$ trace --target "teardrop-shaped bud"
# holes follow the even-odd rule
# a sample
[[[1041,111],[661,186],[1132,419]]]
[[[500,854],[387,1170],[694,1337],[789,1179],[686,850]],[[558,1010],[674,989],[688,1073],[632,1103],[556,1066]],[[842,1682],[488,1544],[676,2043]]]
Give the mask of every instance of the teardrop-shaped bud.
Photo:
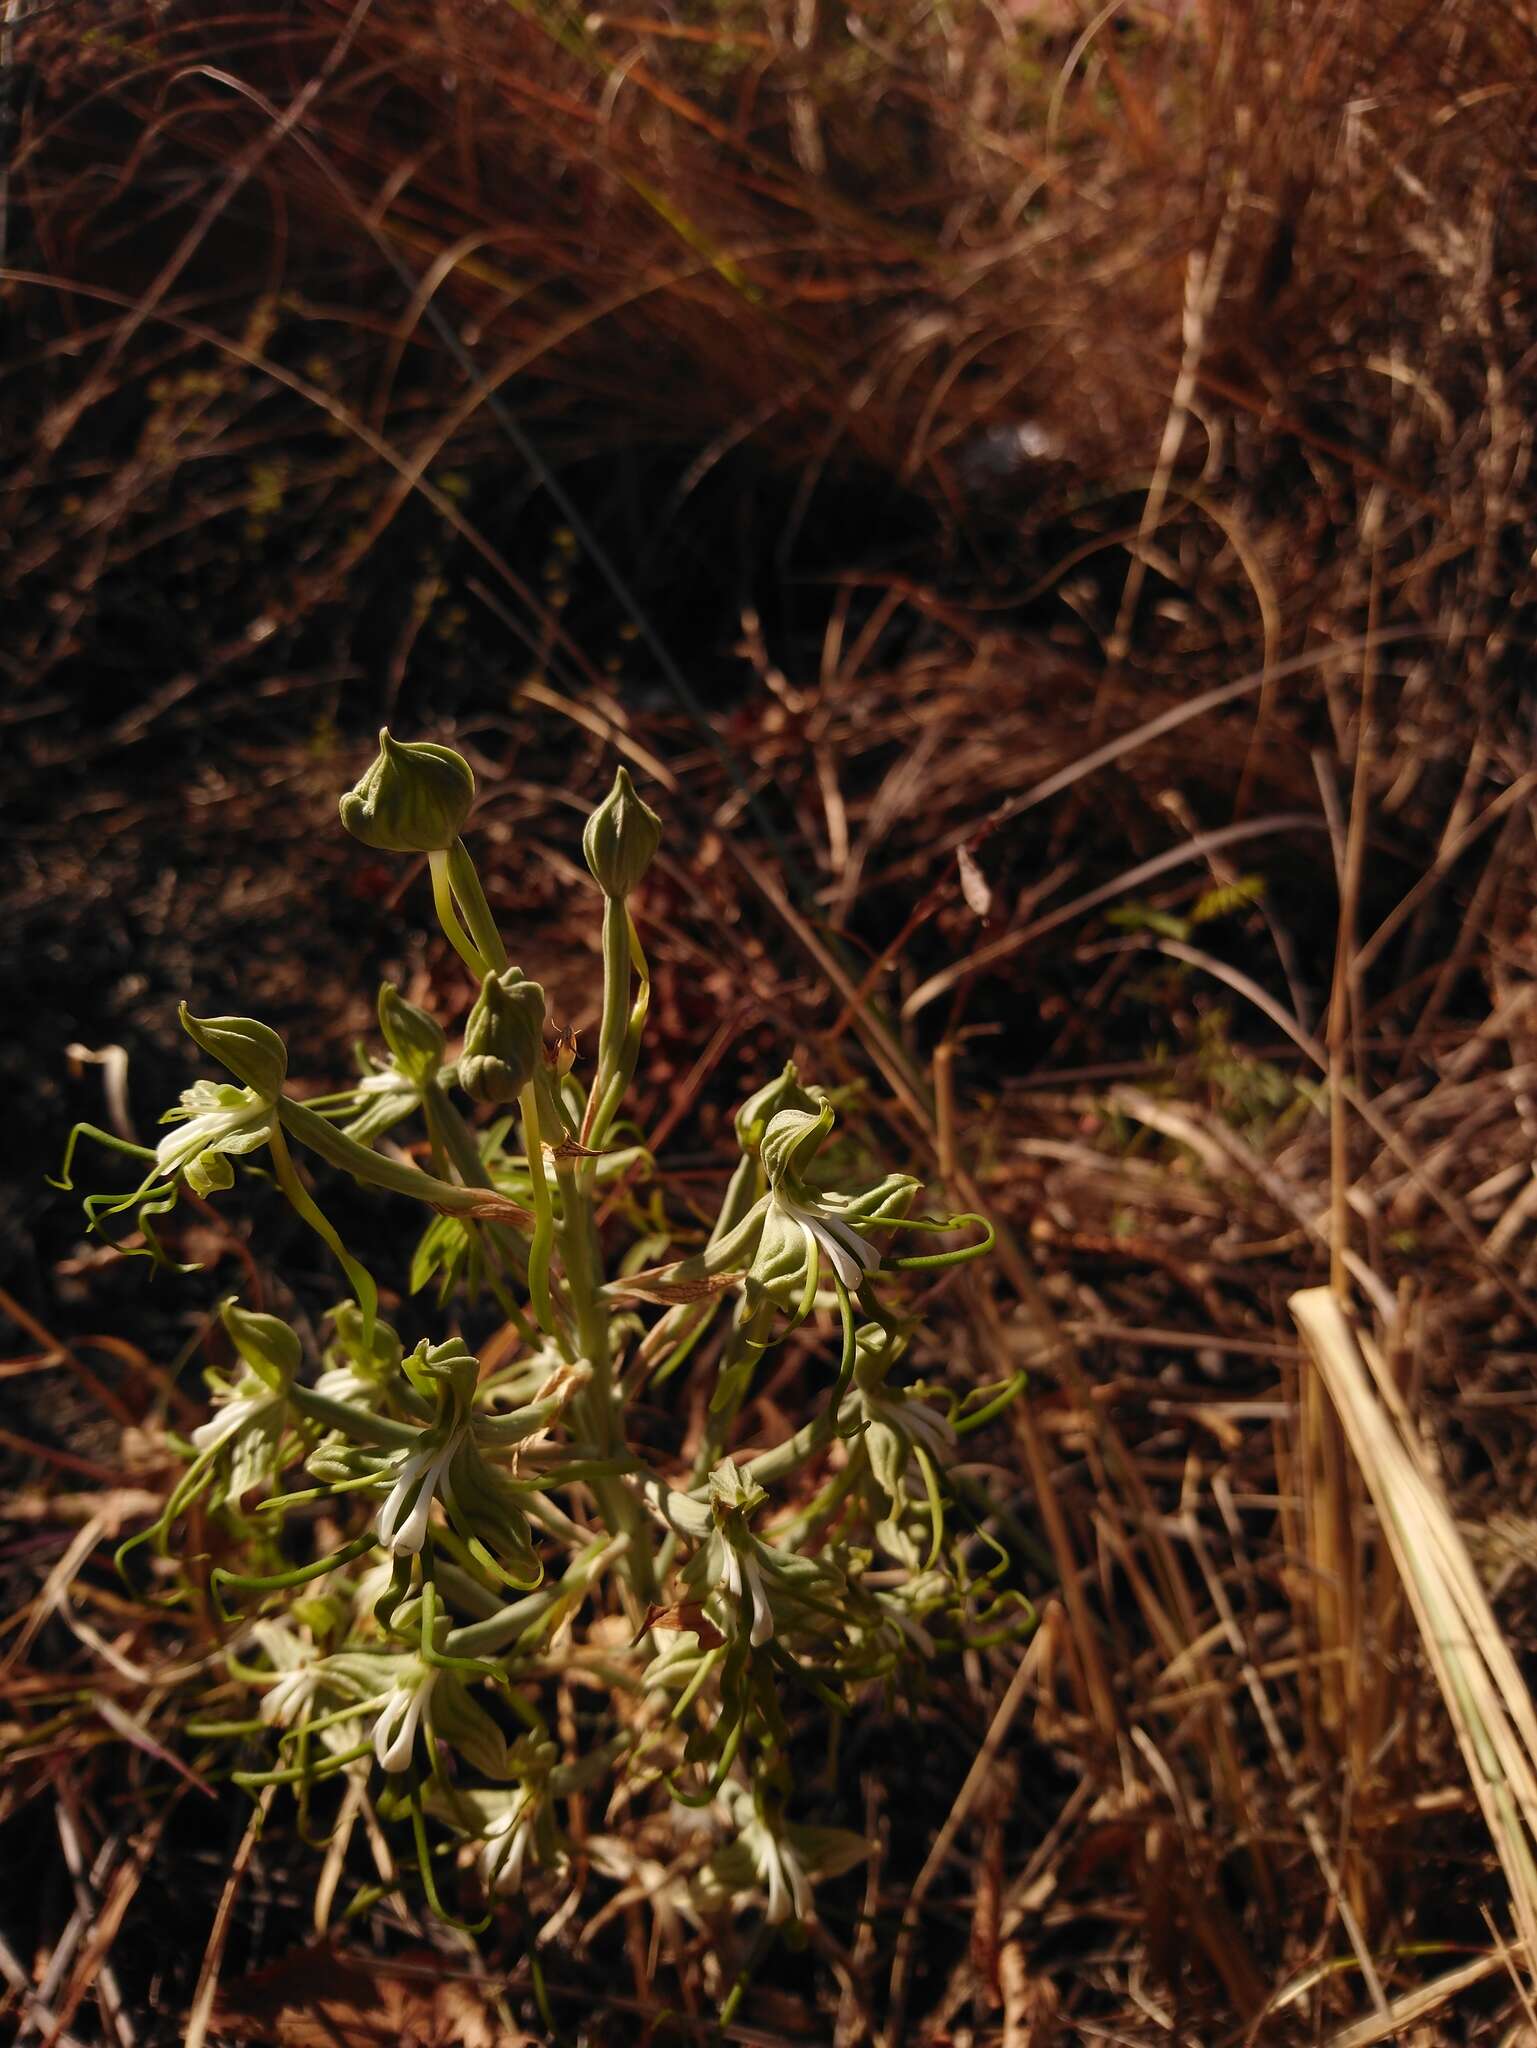
[[[545,998],[542,986],[525,978],[515,965],[498,974],[487,974],[466,1023],[463,1051],[456,1066],[459,1082],[472,1099],[489,1105],[513,1102],[532,1078],[542,1058]]]
[[[232,1297],[220,1305],[221,1320],[239,1356],[274,1392],[282,1392],[291,1382],[301,1362],[302,1348],[297,1334],[279,1318],[262,1312],[245,1310]]]
[[[429,1013],[407,1002],[391,983],[381,984],[378,1000],[378,1014],[381,1031],[398,1068],[410,1080],[419,1085],[433,1077],[442,1065],[446,1050],[446,1037],[442,1027]]]
[[[269,1027],[253,1019],[237,1017],[195,1018],[182,1002],[179,1013],[182,1025],[195,1042],[242,1082],[266,1100],[274,1102],[281,1093],[289,1058],[282,1038]]]
[[[364,844],[381,851],[424,853],[447,850],[457,841],[474,798],[474,775],[468,763],[456,751],[430,742],[397,742],[386,727],[380,730],[378,756],[351,790],[340,798],[339,811],[345,829]]]
[[[645,803],[634,787],[626,768],[619,765],[610,793],[588,819],[583,836],[583,849],[590,871],[606,895],[623,899],[638,885],[654,858],[661,836],[661,819]]]

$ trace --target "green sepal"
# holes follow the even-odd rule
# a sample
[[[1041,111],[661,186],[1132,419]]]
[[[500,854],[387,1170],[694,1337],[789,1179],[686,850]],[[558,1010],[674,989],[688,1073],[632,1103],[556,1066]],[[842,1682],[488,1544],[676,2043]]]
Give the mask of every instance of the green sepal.
[[[435,1682],[427,1710],[434,1734],[447,1743],[450,1749],[486,1777],[504,1781],[509,1775],[508,1747],[504,1736],[488,1712],[474,1699],[459,1676],[450,1670],[442,1671]]]
[[[386,981],[380,986],[377,1009],[381,1033],[398,1068],[409,1079],[417,1084],[436,1076],[446,1055],[447,1040],[442,1026],[427,1012],[406,1001],[392,984]]]
[[[279,1034],[256,1019],[236,1017],[195,1018],[184,1002],[179,1005],[180,1022],[193,1041],[265,1101],[275,1101],[281,1094],[288,1067],[287,1049]]]
[[[813,1157],[832,1129],[835,1118],[832,1103],[824,1098],[814,1109],[781,1108],[769,1119],[760,1143],[759,1156],[771,1189],[803,1179]]]
[[[801,1086],[797,1067],[794,1060],[787,1062],[780,1075],[748,1097],[736,1111],[734,1122],[736,1136],[744,1152],[754,1157],[758,1156],[762,1140],[770,1122],[781,1111],[789,1110],[816,1115],[825,1098],[820,1091],[809,1091]]]
[[[302,1346],[296,1333],[278,1317],[262,1312],[243,1309],[233,1296],[220,1303],[219,1313],[225,1329],[241,1359],[274,1394],[284,1394],[291,1383],[302,1359]]]

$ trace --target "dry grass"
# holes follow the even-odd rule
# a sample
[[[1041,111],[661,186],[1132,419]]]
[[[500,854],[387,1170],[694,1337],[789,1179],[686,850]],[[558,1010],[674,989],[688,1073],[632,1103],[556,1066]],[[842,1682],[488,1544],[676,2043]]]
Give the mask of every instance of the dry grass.
[[[102,1560],[164,1470],[154,1430],[169,1366],[202,1332],[77,1248],[72,1217],[37,1209],[35,1170],[103,1081],[59,1048],[123,1042],[140,1118],[174,1080],[170,996],[245,985],[326,1073],[362,1020],[327,1008],[338,946],[428,982],[435,957],[397,918],[394,880],[339,864],[320,841],[355,738],[386,717],[455,735],[483,772],[500,907],[572,987],[550,912],[609,749],[665,766],[674,855],[649,894],[662,1058],[642,1116],[708,1175],[728,1107],[768,1052],[799,1048],[824,1079],[868,1081],[900,1147],[1009,1226],[993,1270],[941,1296],[934,1365],[963,1380],[1027,1368],[1034,1398],[980,1448],[972,1478],[1014,1517],[1043,1624],[1027,1654],[945,1674],[912,1733],[871,1719],[826,1800],[881,1845],[800,1958],[705,1946],[648,1904],[660,1845],[628,1837],[635,1892],[584,1950],[577,1916],[545,1952],[547,1992],[572,2039],[702,2038],[738,1965],[753,1978],[728,2039],[910,2042],[1515,2040],[1528,2024],[1531,1590],[1534,1141],[1531,361],[1537,345],[1530,148],[1537,12],[1519,4],[993,6],[579,11],[451,1],[239,8],[6,9],[9,158],[0,215],[4,737],[13,822],[7,968],[30,1013],[48,960],[61,1014],[3,1051],[24,1178],[7,1402],[6,1831],[11,1867],[54,1871],[0,1914],[2,1994],[39,2040],[176,2041],[195,2007],[213,2039],[306,2039],[296,2015],[367,1962],[391,2037],[510,2040],[542,2030],[518,1911],[467,1952],[381,1904],[340,1937],[351,1960],[316,1964],[304,1884],[321,1857],[190,1780],[174,1726],[218,1646],[116,1586]],[[252,1262],[240,1219],[208,1213],[194,1249],[224,1278]],[[213,1961],[156,1933],[191,1895]],[[354,1815],[346,1882],[375,1876],[380,1844]],[[375,2039],[353,1994],[327,2039]],[[593,1872],[584,1913],[625,1894],[623,1873]]]

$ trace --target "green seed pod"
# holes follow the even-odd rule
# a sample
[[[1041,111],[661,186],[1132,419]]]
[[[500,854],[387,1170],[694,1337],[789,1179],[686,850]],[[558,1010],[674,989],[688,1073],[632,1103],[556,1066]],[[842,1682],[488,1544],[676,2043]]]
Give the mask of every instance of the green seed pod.
[[[281,1319],[265,1313],[244,1310],[231,1298],[221,1303],[219,1312],[225,1328],[241,1359],[275,1392],[282,1392],[293,1379],[301,1360],[302,1350],[299,1338]]]
[[[760,1143],[760,1158],[771,1187],[778,1188],[788,1180],[799,1179],[833,1126],[834,1114],[831,1103],[824,1100],[812,1110],[780,1109],[770,1120]]]
[[[381,851],[423,853],[447,850],[455,843],[465,823],[474,795],[474,775],[468,763],[455,751],[435,744],[396,742],[387,727],[380,730],[378,755],[352,790],[341,797],[338,808],[345,829],[364,844]]]
[[[782,1110],[792,1110],[816,1114],[823,1098],[820,1090],[808,1091],[800,1085],[797,1065],[790,1060],[781,1074],[754,1093],[737,1110],[734,1122],[737,1139],[743,1151],[756,1156],[770,1120]]]
[[[287,1070],[288,1055],[281,1037],[269,1027],[253,1019],[236,1017],[194,1018],[182,1002],[179,1013],[182,1025],[195,1042],[242,1082],[267,1101],[275,1101],[281,1093]]]
[[[625,768],[618,767],[610,793],[588,819],[583,836],[583,848],[589,869],[606,896],[625,899],[639,883],[653,860],[661,838],[661,821],[637,793]]]
[[[430,1014],[406,1001],[391,983],[381,984],[378,1000],[378,1014],[381,1031],[398,1068],[410,1080],[419,1085],[435,1076],[442,1064],[446,1049],[446,1036],[440,1024]]]
[[[515,965],[500,974],[488,974],[467,1021],[463,1049],[457,1067],[459,1082],[474,1101],[490,1104],[512,1103],[531,1080],[542,1058],[545,998],[542,986],[526,979]]]

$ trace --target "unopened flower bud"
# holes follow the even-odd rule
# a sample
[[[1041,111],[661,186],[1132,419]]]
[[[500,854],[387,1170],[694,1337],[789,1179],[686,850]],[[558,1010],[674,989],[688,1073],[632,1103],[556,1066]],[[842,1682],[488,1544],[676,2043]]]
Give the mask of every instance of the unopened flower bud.
[[[427,853],[450,849],[461,832],[473,800],[475,784],[471,766],[454,750],[428,742],[397,742],[385,727],[379,734],[379,754],[352,790],[341,797],[339,807],[342,825],[362,843],[381,851]]]
[[[570,1073],[574,1065],[577,1051],[577,1032],[571,1025],[562,1025],[557,1032],[551,1062],[553,1070],[558,1078],[563,1078]]]
[[[179,1015],[183,1027],[199,1046],[217,1060],[241,1082],[267,1101],[274,1101],[281,1092],[287,1069],[287,1050],[280,1036],[271,1028],[253,1019],[237,1017],[195,1018],[182,1003]]]
[[[498,974],[488,974],[467,1021],[463,1049],[457,1068],[459,1082],[474,1101],[501,1105],[513,1101],[530,1082],[542,1057],[545,998],[542,986],[526,979],[515,965]]]
[[[791,1109],[815,1114],[821,1104],[820,1091],[809,1092],[800,1085],[797,1065],[790,1060],[781,1074],[751,1095],[735,1113],[735,1129],[738,1141],[746,1153],[757,1154],[764,1134],[771,1119],[781,1111]]]
[[[626,768],[619,766],[610,793],[588,819],[583,836],[583,849],[590,871],[606,895],[623,899],[638,885],[654,858],[661,836],[661,821],[636,792]]]
[[[406,1001],[392,984],[385,982],[379,990],[378,1014],[381,1031],[398,1068],[410,1080],[419,1084],[433,1077],[441,1066],[446,1049],[446,1037],[441,1025],[430,1014]]]

